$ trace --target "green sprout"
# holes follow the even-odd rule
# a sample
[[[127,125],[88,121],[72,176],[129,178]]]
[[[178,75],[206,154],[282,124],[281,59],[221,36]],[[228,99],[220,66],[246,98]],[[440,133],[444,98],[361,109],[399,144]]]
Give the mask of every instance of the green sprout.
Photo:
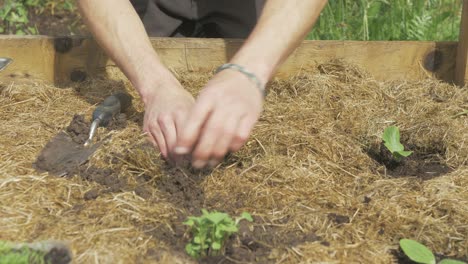
[[[39,251],[33,250],[26,245],[18,246],[12,243],[4,241],[0,241],[0,264],[24,264],[33,263],[42,264],[46,264],[45,257],[46,253]]]
[[[422,244],[416,241],[409,239],[401,239],[399,243],[401,248],[408,258],[413,261],[417,263],[426,264],[436,264],[436,259],[432,251]],[[467,264],[461,261],[449,259],[444,259],[437,264]]]
[[[384,142],[385,147],[391,152],[396,161],[400,161],[402,157],[407,157],[413,153],[412,151],[406,151],[405,152],[404,147],[400,142],[400,135],[399,128],[395,126],[390,126],[385,129],[382,138]]]
[[[202,208],[202,215],[199,217],[190,216],[183,224],[189,226],[192,236],[191,242],[187,244],[185,248],[187,253],[192,257],[196,259],[208,256],[217,256],[223,254],[224,252],[226,240],[233,234],[238,232],[239,228],[239,222],[242,220],[253,221],[252,217],[249,213],[243,212],[239,218],[238,216],[234,221],[228,214],[214,211],[212,213]]]

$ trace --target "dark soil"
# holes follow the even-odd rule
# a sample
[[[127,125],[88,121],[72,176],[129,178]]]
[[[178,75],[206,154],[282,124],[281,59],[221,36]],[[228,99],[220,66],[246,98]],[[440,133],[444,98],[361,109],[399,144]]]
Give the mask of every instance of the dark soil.
[[[86,200],[92,200],[96,199],[99,195],[99,190],[97,189],[91,189],[91,190],[85,193],[83,198]]]
[[[116,115],[114,119],[113,118],[107,127],[108,130],[117,130],[124,129],[126,126],[127,128],[127,116],[125,113],[121,113],[117,115]]]
[[[159,180],[155,182],[156,186],[161,192],[165,194],[168,200],[179,208],[185,209],[189,214],[201,214],[201,208],[206,207],[204,193],[200,186],[200,183],[203,178],[203,175],[196,175],[190,174],[188,175],[182,171],[172,170],[168,170],[168,173]]]
[[[405,147],[405,149],[409,149],[415,151],[409,157],[403,158],[398,162],[386,148],[382,142],[380,145],[372,148],[368,151],[369,156],[381,164],[385,166],[386,170],[379,173],[381,173],[389,175],[393,177],[416,177],[422,180],[428,180],[448,173],[453,170],[445,164],[442,158],[443,154],[439,153],[435,147],[431,150],[425,150],[419,149],[413,146]]]
[[[90,127],[90,123],[85,120],[84,116],[80,115],[75,115],[69,125],[66,129],[67,134],[68,134],[75,143],[80,144],[84,144],[88,137]]]
[[[44,259],[45,263],[56,264],[66,264],[71,263],[72,258],[71,257],[70,253],[67,248],[63,248],[55,247],[57,248],[52,248],[44,257]]]
[[[110,169],[99,168],[87,165],[88,158],[94,153],[96,149],[100,146],[101,142],[96,143],[90,147],[82,146],[88,137],[90,122],[87,122],[83,116],[79,115],[75,115],[73,119],[65,130],[65,132],[62,131],[49,142],[46,145],[39,155],[33,166],[40,171],[45,171],[58,176],[72,176],[76,175],[90,181],[96,182],[106,187],[106,190],[100,192],[94,189],[87,192],[84,196],[85,200],[96,199],[101,193],[114,192],[118,192],[129,189],[126,179],[120,178],[118,173]],[[123,129],[126,125],[126,118],[125,114],[119,114],[111,123],[108,128],[111,129]],[[143,194],[140,187],[138,193]]]
[[[333,213],[329,213],[331,214],[328,214],[328,219],[337,224],[345,224],[350,222],[350,220],[348,216],[341,215]]]
[[[34,10],[30,10],[29,15],[30,25],[34,26],[38,29],[38,33],[42,35],[55,36],[83,35],[89,35],[77,11],[57,10],[52,14],[52,12],[48,10],[41,13]]]

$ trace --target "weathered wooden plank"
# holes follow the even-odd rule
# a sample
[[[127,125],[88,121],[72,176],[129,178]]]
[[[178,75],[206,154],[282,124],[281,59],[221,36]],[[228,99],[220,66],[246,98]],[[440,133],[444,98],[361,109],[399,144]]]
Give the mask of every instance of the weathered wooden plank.
[[[294,75],[301,71],[315,71],[319,65],[335,59],[341,59],[361,67],[380,80],[392,80],[396,79],[417,80],[423,79],[431,75],[446,81],[452,82],[454,78],[455,60],[457,49],[457,42],[414,42],[390,41],[372,42],[348,41],[304,41],[300,47],[293,53],[279,70],[277,77],[282,78]],[[16,67],[1,73],[0,77],[16,72],[29,72],[30,76],[38,77],[56,84],[65,84],[71,81],[79,81],[91,75],[106,73],[110,76],[119,78],[124,77],[121,73],[92,39],[69,38],[55,39],[40,37],[24,38],[6,38],[0,36],[0,52],[7,46],[8,54],[0,54],[2,56],[18,57]],[[177,71],[187,71],[208,72],[213,70],[221,64],[229,60],[242,45],[241,40],[207,39],[155,38],[151,41],[165,65]]]
[[[468,0],[464,0],[463,3],[462,15],[460,27],[460,30],[458,46],[456,59],[455,82],[458,85],[463,86],[468,83],[468,66],[467,68],[468,62]]]
[[[8,57],[13,59],[13,62],[5,70],[0,72],[0,80],[11,80],[40,79],[50,81],[52,81],[54,77],[54,70],[55,52],[53,46],[53,39],[49,38],[5,36],[1,36],[0,39],[0,57]]]

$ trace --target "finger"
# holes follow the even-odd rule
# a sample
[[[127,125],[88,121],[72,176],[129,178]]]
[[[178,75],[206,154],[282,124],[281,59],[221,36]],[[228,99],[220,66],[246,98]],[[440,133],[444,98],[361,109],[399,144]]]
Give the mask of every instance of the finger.
[[[168,157],[167,150],[166,142],[165,142],[163,134],[158,125],[150,125],[149,128],[151,130],[149,130],[157,145],[160,151],[164,158],[166,158]]]
[[[175,111],[173,116],[174,120],[175,127],[176,133],[176,137],[178,137],[183,129],[183,125],[186,120],[187,116],[187,112],[185,111]],[[186,166],[190,163],[190,159],[189,155],[183,155],[177,154],[175,150],[175,145],[172,153],[174,161],[176,166],[181,166],[185,167]]]
[[[230,151],[235,152],[241,149],[248,139],[251,132],[255,124],[256,120],[257,119],[247,116],[246,116],[241,119],[239,123],[238,128],[231,142],[229,149]]]
[[[178,135],[178,139],[175,151],[176,153],[181,155],[188,154],[193,148],[198,139],[203,126],[210,115],[213,107],[214,103],[213,101],[209,101],[204,97],[200,97],[199,101],[195,105],[193,109],[192,113],[190,113],[187,120],[182,129]]]
[[[209,163],[209,167],[214,167],[223,160],[226,154],[227,153],[232,142],[236,136],[236,134],[241,117],[237,115],[232,115],[224,119],[225,121],[223,129],[217,140],[216,140],[213,148],[211,152],[211,159]]]
[[[214,111],[209,118],[206,123],[202,130],[202,133],[198,142],[192,154],[193,164],[194,167],[199,169],[205,166],[213,155],[213,151],[218,140],[226,134],[227,137],[234,132],[232,125],[228,124],[231,118],[226,119],[226,112]],[[217,150],[217,158],[222,157],[223,155],[222,151]]]
[[[187,116],[186,111],[181,111],[179,110],[174,112],[174,117],[173,115],[176,131],[176,135],[180,135],[183,128],[183,125],[186,120]]]
[[[155,139],[148,128],[146,127],[142,130],[144,131],[144,135],[146,136],[148,141],[156,148],[157,146],[156,140]]]
[[[176,129],[172,115],[163,113],[159,115],[157,120],[162,133],[162,135],[164,139],[166,147],[166,152],[168,157],[171,158],[173,150],[175,146],[177,138]]]

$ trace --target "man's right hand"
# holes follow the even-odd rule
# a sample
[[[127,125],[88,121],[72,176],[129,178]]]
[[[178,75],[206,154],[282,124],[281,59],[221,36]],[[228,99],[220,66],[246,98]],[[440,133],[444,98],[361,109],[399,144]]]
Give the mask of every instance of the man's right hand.
[[[181,131],[183,124],[188,114],[194,103],[194,97],[187,91],[177,81],[170,84],[161,85],[165,87],[153,87],[152,92],[142,95],[145,106],[143,129],[148,135],[150,140],[156,148],[157,146],[165,159],[171,162],[177,162],[176,157],[173,152],[177,141],[177,134]]]

